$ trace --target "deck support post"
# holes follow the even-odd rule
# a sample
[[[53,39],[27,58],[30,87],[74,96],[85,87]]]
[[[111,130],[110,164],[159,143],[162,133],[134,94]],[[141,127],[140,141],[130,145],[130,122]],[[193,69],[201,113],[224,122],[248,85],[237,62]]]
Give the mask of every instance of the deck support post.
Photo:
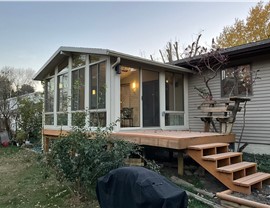
[[[178,153],[178,175],[183,176],[184,174],[184,162],[183,153],[184,152],[180,151]]]
[[[49,138],[46,136],[44,136],[43,141],[43,151],[44,153],[48,153],[49,149]]]

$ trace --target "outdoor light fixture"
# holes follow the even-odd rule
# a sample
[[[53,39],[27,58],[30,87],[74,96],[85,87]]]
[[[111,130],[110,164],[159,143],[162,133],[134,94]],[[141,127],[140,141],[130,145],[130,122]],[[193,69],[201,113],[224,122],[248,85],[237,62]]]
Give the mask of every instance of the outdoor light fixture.
[[[136,89],[136,82],[134,81],[131,86],[133,92],[135,93]]]
[[[96,90],[94,88],[92,91],[92,95],[96,95]]]

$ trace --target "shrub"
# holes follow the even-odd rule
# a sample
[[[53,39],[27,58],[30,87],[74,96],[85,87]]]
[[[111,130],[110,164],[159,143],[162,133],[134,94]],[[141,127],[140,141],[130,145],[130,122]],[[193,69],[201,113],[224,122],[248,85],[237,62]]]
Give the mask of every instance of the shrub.
[[[111,129],[110,127],[104,129],[98,128],[94,131],[95,139],[89,139],[86,131],[79,128],[77,128],[66,137],[54,142],[51,152],[49,156],[50,160],[50,164],[54,166],[57,171],[59,179],[66,179],[75,184],[76,189],[81,193],[85,192],[93,194],[96,183],[98,178],[106,174],[111,170],[125,165],[124,161],[131,155],[138,155],[142,158],[140,152],[140,148],[138,145],[128,142],[120,140],[114,140],[109,137]],[[159,170],[157,165],[154,163],[146,161],[149,167],[154,170]]]

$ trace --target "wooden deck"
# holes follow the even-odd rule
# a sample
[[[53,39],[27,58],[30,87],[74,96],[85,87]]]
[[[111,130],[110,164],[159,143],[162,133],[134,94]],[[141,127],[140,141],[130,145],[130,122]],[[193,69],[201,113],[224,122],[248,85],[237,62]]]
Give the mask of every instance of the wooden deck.
[[[230,143],[235,142],[235,134],[229,134],[229,135],[217,133],[203,132],[178,131],[160,130],[141,130],[143,131],[137,130],[139,131],[131,131],[112,133],[112,137],[116,139],[120,139],[131,142],[141,145],[159,147],[172,149],[177,150],[182,150],[187,149],[188,146],[203,144],[216,143],[221,142],[226,143]]]
[[[225,134],[205,132],[176,131],[160,130],[138,130],[136,131],[132,131],[118,132],[112,133],[112,139],[120,139],[138,144],[144,146],[151,146],[155,147],[166,148],[174,150],[178,152],[178,174],[183,176],[184,165],[183,154],[183,150],[186,150],[189,146],[205,144],[216,143],[230,143],[235,142],[235,134]],[[53,130],[43,129],[43,148],[44,152],[48,152],[49,148],[49,139],[58,139],[68,134],[68,131]]]
[[[235,134],[229,134],[229,135],[217,133],[205,132],[176,131],[171,130],[138,130],[136,131],[132,131],[118,132],[112,133],[112,138],[116,139],[120,139],[138,144],[139,145],[167,148],[177,150],[183,150],[190,146],[194,145],[214,143],[230,143],[235,142]],[[69,133],[67,131],[53,130],[44,129],[43,134],[44,144],[43,142],[45,152],[48,152],[48,147],[49,139],[56,139]]]

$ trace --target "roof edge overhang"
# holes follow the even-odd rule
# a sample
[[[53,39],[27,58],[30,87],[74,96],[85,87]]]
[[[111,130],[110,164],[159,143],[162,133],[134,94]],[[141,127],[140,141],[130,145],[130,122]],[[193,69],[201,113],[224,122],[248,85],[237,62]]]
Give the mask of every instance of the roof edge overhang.
[[[223,55],[228,56],[230,60],[233,60],[238,58],[250,56],[267,52],[269,53],[270,51],[270,39],[260,40],[262,41],[253,42],[237,46],[235,46],[227,48],[220,49],[220,53]],[[195,63],[199,61],[203,56],[204,55],[198,55],[198,56],[187,58],[186,58],[179,60],[173,62],[172,64],[185,67],[187,62]]]
[[[33,79],[36,80],[43,80],[44,78],[55,64],[55,62],[56,62],[70,53],[84,53],[88,54],[105,55],[115,57],[119,57],[127,60],[141,63],[151,65],[157,67],[164,68],[184,73],[194,73],[192,70],[182,67],[174,65],[159,62],[127,54],[118,52],[112,50],[104,49],[92,48],[70,47],[66,47],[62,46],[56,51],[34,76]]]

